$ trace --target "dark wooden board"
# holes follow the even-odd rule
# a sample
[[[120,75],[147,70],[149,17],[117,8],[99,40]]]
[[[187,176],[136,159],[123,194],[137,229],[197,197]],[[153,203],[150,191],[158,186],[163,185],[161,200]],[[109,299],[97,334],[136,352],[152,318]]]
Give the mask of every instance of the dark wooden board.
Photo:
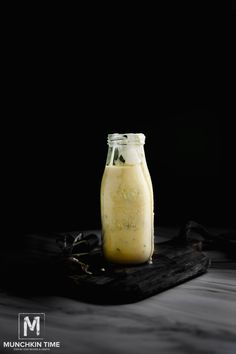
[[[209,265],[209,259],[203,252],[196,250],[193,246],[185,244],[179,244],[176,240],[157,245],[155,245],[155,251],[153,257],[153,263],[136,266],[114,266],[104,265],[106,272],[97,274],[68,275],[68,283],[70,288],[70,292],[79,297],[88,301],[96,303],[129,303],[139,301],[161,292],[200,275],[206,272]],[[89,264],[97,264],[98,253],[90,256]]]
[[[37,235],[31,235],[16,249],[4,250],[1,256],[1,265],[0,272],[1,288],[13,292],[21,293],[25,296],[33,295],[47,295],[51,294],[67,296],[93,303],[116,304],[136,302],[161,292],[189,280],[206,272],[209,265],[209,258],[202,252],[189,243],[182,241],[178,238],[159,244],[155,242],[155,250],[153,258],[153,264],[145,264],[137,266],[115,266],[104,263],[100,249],[98,248],[83,259],[89,265],[89,269],[93,274],[82,273],[80,267],[68,267],[68,263],[61,260],[60,254],[54,238]],[[99,270],[105,267],[105,271]]]

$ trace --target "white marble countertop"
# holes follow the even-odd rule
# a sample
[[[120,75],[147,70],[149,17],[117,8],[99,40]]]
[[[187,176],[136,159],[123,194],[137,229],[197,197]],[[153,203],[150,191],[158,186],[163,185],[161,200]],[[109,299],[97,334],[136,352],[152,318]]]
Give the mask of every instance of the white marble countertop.
[[[62,297],[49,296],[25,298],[9,295],[5,291],[0,292],[0,337],[1,353],[13,352],[13,349],[3,349],[2,341],[17,341],[17,319],[18,313],[44,312],[46,317],[46,341],[60,341],[61,348],[51,349],[50,353],[64,353],[68,354],[79,353],[83,354],[110,353],[147,353],[169,354],[173,353],[190,354],[200,353],[231,354],[236,353],[236,263],[227,259],[221,253],[211,252],[213,259],[213,264],[207,273],[197,278],[145,300],[134,304],[106,306],[89,304]]]

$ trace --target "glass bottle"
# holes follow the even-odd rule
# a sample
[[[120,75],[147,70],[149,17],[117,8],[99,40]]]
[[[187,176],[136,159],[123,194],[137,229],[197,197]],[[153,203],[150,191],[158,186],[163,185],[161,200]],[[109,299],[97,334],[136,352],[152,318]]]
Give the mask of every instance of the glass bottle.
[[[152,255],[154,250],[154,224],[153,201],[153,194],[152,183],[146,161],[144,150],[145,137],[144,134],[120,134],[116,133],[108,135],[108,151],[106,164],[101,185],[101,212],[103,253],[106,260],[113,263],[128,264],[138,264],[147,262],[151,262]]]

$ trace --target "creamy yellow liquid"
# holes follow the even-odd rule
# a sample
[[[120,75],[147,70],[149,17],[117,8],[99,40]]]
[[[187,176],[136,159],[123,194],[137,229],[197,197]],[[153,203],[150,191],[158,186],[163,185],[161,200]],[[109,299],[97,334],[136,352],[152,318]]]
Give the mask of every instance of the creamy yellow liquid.
[[[144,263],[150,260],[153,252],[153,197],[151,179],[146,164],[140,163],[135,165],[107,166],[105,168],[101,188],[101,210],[103,243],[103,250],[105,258],[110,262],[132,264]]]

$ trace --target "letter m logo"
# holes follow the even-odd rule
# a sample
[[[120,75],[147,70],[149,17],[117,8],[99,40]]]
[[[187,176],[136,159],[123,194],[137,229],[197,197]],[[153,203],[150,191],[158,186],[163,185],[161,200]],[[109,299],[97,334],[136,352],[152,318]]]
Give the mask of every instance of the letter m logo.
[[[19,313],[18,316],[18,339],[43,339],[45,326],[45,314],[43,313]]]

